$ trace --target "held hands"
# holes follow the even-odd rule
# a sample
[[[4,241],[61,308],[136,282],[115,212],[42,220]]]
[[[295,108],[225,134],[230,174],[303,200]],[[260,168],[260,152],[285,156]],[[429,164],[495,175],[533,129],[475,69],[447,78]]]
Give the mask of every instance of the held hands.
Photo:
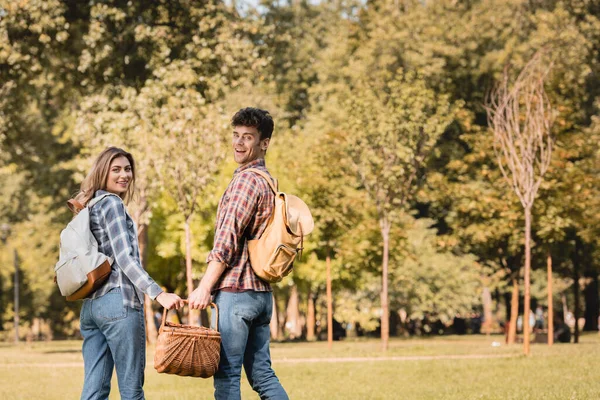
[[[201,283],[199,287],[192,292],[188,299],[188,304],[191,309],[205,309],[211,302],[211,293],[210,289],[206,289]]]
[[[174,308],[179,309],[185,305],[184,301],[177,295],[173,293],[163,292],[157,296],[156,299],[163,307],[170,310]]]

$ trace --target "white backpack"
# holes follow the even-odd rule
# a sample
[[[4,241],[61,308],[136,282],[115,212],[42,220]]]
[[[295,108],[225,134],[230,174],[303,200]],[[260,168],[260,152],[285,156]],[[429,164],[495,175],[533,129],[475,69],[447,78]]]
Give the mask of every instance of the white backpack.
[[[108,196],[115,195],[108,193],[92,199],[85,208],[73,201],[68,201],[73,208],[80,210],[77,214],[61,233],[60,238],[60,257],[55,266],[55,280],[62,294],[69,301],[73,301],[86,298],[101,286],[111,273],[111,266],[114,260],[98,251],[98,244],[90,229],[90,210],[93,205]]]

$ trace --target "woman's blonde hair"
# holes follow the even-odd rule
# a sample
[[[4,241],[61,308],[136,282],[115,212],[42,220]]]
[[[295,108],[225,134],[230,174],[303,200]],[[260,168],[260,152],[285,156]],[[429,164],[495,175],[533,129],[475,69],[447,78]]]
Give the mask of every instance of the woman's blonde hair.
[[[110,166],[113,160],[119,157],[126,157],[130,163],[132,174],[132,179],[126,192],[119,196],[127,203],[133,196],[135,188],[135,163],[132,155],[124,150],[116,147],[109,147],[102,151],[94,162],[91,170],[81,184],[80,190],[74,199],[85,207],[92,198],[97,190],[106,190],[106,184],[110,170]]]

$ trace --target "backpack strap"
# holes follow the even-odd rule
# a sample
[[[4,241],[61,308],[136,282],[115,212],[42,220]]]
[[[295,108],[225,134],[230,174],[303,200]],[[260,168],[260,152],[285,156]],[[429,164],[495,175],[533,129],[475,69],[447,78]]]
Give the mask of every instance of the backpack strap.
[[[75,214],[77,214],[86,207],[85,207],[78,201],[74,199],[68,199],[67,204],[68,208]],[[103,199],[108,196],[115,196],[120,198],[120,197],[112,193],[106,193],[92,199],[87,203],[87,207],[90,208],[97,203]]]
[[[255,168],[249,168],[244,171],[250,171],[255,173],[263,177],[268,183],[275,195],[277,195],[278,191],[278,184],[277,180],[273,178],[273,180],[271,178],[268,174],[263,171],[260,170]],[[275,183],[273,183],[274,179]]]

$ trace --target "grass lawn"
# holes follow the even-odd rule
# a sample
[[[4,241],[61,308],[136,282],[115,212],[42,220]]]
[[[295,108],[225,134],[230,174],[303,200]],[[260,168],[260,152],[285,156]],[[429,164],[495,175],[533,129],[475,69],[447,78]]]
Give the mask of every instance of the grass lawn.
[[[501,336],[454,336],[425,339],[393,339],[390,343],[390,350],[384,354],[380,351],[378,340],[362,340],[335,342],[332,351],[328,350],[327,343],[272,343],[273,366],[292,399],[525,399],[600,399],[600,374],[598,370],[600,355],[600,337],[596,334],[583,335],[580,344],[531,345],[532,355],[527,358],[521,356],[521,345],[505,346]],[[79,399],[83,376],[81,342],[70,341],[13,345],[0,343],[0,399]],[[212,399],[212,379],[186,378],[155,373],[153,366],[153,349],[149,348],[146,374],[145,392],[148,399]],[[259,399],[243,377],[242,384],[242,399]],[[110,399],[119,399],[116,378],[113,376],[113,392]],[[494,341],[503,343],[498,347],[491,346]],[[369,359],[357,361],[360,356]]]

